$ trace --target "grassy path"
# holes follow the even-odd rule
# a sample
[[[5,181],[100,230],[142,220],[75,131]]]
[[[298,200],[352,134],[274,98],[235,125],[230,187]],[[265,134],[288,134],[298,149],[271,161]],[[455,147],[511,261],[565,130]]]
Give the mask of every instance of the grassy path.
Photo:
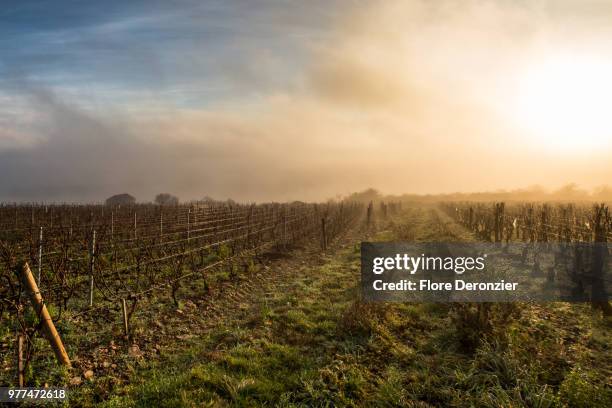
[[[365,304],[359,301],[359,242],[365,238],[363,231],[355,228],[324,255],[315,248],[305,248],[292,252],[292,256],[271,262],[204,303],[185,301],[197,306],[184,307],[182,313],[168,311],[159,330],[170,330],[189,320],[189,335],[159,349],[159,357],[151,361],[137,360],[128,378],[100,394],[111,392],[112,398],[101,405],[106,407],[295,406],[491,406],[606,406],[610,395],[609,373],[605,365],[610,362],[609,335],[606,324],[589,315],[588,308],[580,305],[524,306],[519,316],[501,329],[503,335],[468,352],[461,348],[459,338],[463,329],[452,306],[432,304]],[[372,240],[398,239],[419,241],[474,240],[471,235],[434,207],[411,208],[390,222],[383,222]],[[79,394],[75,404],[90,405],[96,400],[96,388],[106,384],[103,377]]]

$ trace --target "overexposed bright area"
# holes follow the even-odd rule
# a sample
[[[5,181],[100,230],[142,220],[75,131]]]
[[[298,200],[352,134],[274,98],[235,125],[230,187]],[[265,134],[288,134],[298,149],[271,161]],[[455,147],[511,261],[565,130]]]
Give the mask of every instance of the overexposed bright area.
[[[577,54],[569,54],[536,60],[526,66],[518,75],[518,85],[515,91],[515,99],[511,107],[514,120],[529,141],[542,147],[564,151],[589,150],[609,145],[612,140],[612,61],[601,56],[588,56]]]

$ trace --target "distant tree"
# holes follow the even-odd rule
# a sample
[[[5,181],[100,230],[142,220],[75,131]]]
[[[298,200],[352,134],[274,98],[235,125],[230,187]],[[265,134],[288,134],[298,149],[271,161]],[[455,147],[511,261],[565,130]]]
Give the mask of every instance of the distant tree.
[[[582,189],[575,183],[568,183],[557,190],[552,192],[551,195],[558,199],[571,201],[576,200],[583,200],[587,198],[589,194],[587,190]]]
[[[372,201],[376,202],[382,199],[382,195],[376,190],[372,188],[359,192],[353,193],[346,198],[347,201],[355,201],[364,203],[368,203]]]
[[[155,196],[155,203],[159,205],[177,205],[179,204],[179,200],[176,196],[166,193],[161,193]]]
[[[604,185],[595,189],[593,194],[595,198],[596,199],[602,201],[612,201],[612,187],[605,185]]]
[[[106,205],[111,206],[126,205],[130,205],[135,203],[135,198],[129,194],[125,193],[114,195],[105,200]]]

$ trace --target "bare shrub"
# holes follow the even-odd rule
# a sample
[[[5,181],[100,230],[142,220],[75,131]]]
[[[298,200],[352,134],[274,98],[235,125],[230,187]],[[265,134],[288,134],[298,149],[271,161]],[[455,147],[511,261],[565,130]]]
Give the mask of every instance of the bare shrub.
[[[461,346],[465,351],[472,352],[485,341],[494,341],[504,345],[507,341],[507,328],[509,324],[520,316],[521,308],[515,303],[454,303],[450,310],[450,315],[452,323]]]
[[[385,320],[385,315],[388,307],[385,303],[371,302],[365,302],[360,299],[358,299],[347,308],[341,316],[338,326],[341,331],[354,335],[361,335],[368,336],[375,332],[377,326]]]

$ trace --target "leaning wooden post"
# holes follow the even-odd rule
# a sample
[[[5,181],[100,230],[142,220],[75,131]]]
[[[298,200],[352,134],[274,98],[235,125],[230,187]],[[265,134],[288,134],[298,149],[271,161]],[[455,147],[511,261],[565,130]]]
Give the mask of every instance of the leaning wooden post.
[[[122,311],[124,327],[124,331],[126,339],[129,339],[129,331],[128,316],[126,302],[125,298],[121,298],[122,304]]]
[[[45,305],[33,275],[28,264],[26,263],[18,270],[31,302],[40,321],[46,336],[54,352],[59,363],[71,367],[71,363],[60,337],[56,329]]]

